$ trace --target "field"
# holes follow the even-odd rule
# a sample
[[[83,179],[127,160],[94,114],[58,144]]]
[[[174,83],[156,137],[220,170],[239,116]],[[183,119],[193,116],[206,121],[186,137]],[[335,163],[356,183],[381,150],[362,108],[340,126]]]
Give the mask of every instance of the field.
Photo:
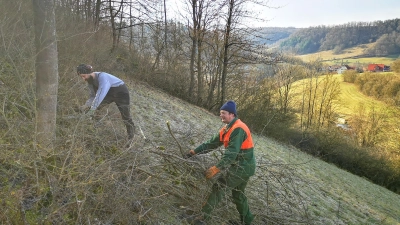
[[[360,92],[355,84],[343,82],[343,78],[341,74],[336,74],[332,76],[340,82],[340,93],[339,97],[336,102],[335,108],[337,113],[342,117],[348,118],[358,113],[361,106],[365,109],[365,112],[369,112],[372,108],[378,112],[385,112],[388,120],[393,120],[394,123],[400,112],[398,108],[389,105],[372,97],[367,96]],[[301,80],[294,83],[293,88],[293,93],[295,96],[299,96],[301,90],[300,86],[304,80]]]
[[[357,113],[360,106],[364,106],[367,111],[373,107],[379,111],[384,110],[390,108],[388,105],[371,97],[367,96],[360,92],[354,84],[350,83],[343,82],[343,77],[339,74],[333,76],[340,81],[340,87],[341,91],[339,99],[337,103],[339,113],[345,115],[351,115]]]
[[[352,64],[350,65],[357,64],[366,64],[377,63],[382,64],[389,65],[399,57],[399,55],[395,55],[384,57],[362,57],[364,50],[374,45],[374,43],[369,43],[371,44],[367,44],[343,50],[343,53],[339,54],[334,54],[333,50],[319,52],[310,54],[303,55],[297,56],[306,61],[320,59],[326,63],[333,64]]]
[[[342,54],[335,54],[334,55],[333,50],[326,51],[322,51],[315,53],[302,55],[298,56],[305,60],[311,60],[316,58],[320,58],[324,60],[331,60],[335,59],[348,58],[357,56],[362,55],[364,50],[367,48],[372,47],[374,43],[370,43],[372,44],[368,44],[351,48],[344,50]]]

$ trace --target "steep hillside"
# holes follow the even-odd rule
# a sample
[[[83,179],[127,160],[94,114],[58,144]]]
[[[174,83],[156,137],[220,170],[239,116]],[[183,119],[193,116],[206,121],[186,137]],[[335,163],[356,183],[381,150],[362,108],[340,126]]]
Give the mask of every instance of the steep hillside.
[[[369,22],[352,22],[347,24],[332,26],[322,26],[300,29],[292,34],[279,45],[282,49],[291,51],[300,54],[305,54],[314,53],[320,51],[333,50],[338,53],[345,49],[353,47],[358,45],[376,42],[378,45],[373,48],[367,50],[364,52],[374,56],[383,56],[400,53],[400,44],[398,40],[399,35],[398,28],[400,23],[400,19],[392,19],[392,20]]]
[[[0,220],[2,224],[181,224],[188,224],[180,215],[184,213],[195,213],[199,211],[214,181],[205,180],[203,172],[220,158],[223,149],[185,160],[181,155],[209,138],[223,125],[218,117],[202,109],[143,84],[132,81],[127,83],[131,91],[132,111],[137,130],[133,145],[125,149],[125,130],[115,104],[101,110],[103,118],[98,124],[71,110],[58,115],[58,140],[52,156],[40,157],[36,151],[41,149],[23,142],[31,133],[32,124],[28,121],[15,121],[18,126],[22,122],[24,126],[18,127],[13,126],[8,130],[16,144],[1,140],[2,151],[0,155]],[[256,216],[254,224],[314,224],[318,225],[343,224],[398,224],[400,220],[400,196],[368,181],[308,155],[291,146],[254,134],[257,168],[256,175],[252,177],[246,189],[251,209]],[[215,211],[211,224],[219,225],[238,218],[235,207],[228,199],[224,199]],[[80,80],[73,89],[65,85],[60,102],[69,104],[84,96],[84,84]],[[14,90],[2,88],[2,95]],[[15,123],[9,119],[7,123]]]
[[[252,209],[257,216],[254,224],[379,224],[398,224],[400,220],[400,196],[329,164],[312,157],[300,151],[295,148],[255,134],[255,138],[258,165],[257,174],[251,180],[247,189]],[[157,168],[163,160],[154,151],[161,151],[167,154],[179,156],[181,151],[179,145],[185,152],[211,137],[222,125],[218,117],[202,109],[170,96],[162,92],[137,83],[128,84],[132,90],[132,102],[135,121],[140,128],[147,140],[143,140],[143,135],[136,135],[133,153],[149,154],[150,166],[140,162],[137,166],[147,171]],[[163,177],[165,184],[171,182],[172,177],[187,177],[174,184],[174,189],[182,195],[177,198],[169,196],[158,196],[159,205],[152,205],[152,211],[159,213],[149,215],[149,221],[165,216],[175,224],[181,223],[186,224],[177,216],[185,210],[199,210],[210,184],[202,178],[200,168],[206,168],[220,156],[216,153],[195,158],[195,162],[200,164],[192,175],[182,173],[178,171],[173,176],[165,171],[157,176]],[[234,207],[228,201],[221,204],[216,213],[215,224],[220,224],[229,219],[237,217]],[[196,187],[194,193],[189,190],[191,194],[189,200],[186,183],[190,180]],[[172,137],[168,130],[167,121],[171,124],[171,129],[178,143]],[[178,167],[187,164],[186,160],[180,159]],[[157,207],[167,207],[166,215]],[[224,212],[229,209],[228,213]]]

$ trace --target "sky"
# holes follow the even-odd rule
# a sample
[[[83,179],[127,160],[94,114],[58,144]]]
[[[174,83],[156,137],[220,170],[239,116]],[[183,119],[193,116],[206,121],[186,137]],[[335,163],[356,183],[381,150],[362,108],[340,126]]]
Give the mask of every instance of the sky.
[[[336,25],[345,24],[351,22],[371,22],[379,20],[385,21],[384,20],[400,18],[400,0],[315,0],[270,0],[268,5],[275,7],[280,7],[276,9],[272,8],[263,10],[263,12],[259,15],[268,20],[266,23],[255,24],[255,26],[282,27],[287,27],[306,28],[311,26],[326,25]]]
[[[337,25],[346,24],[350,22],[371,22],[379,20],[385,21],[384,20],[400,18],[400,0],[264,0],[267,1],[270,8],[263,8],[255,7],[254,11],[254,15],[258,14],[262,18],[268,21],[263,23],[245,22],[252,27],[287,27],[306,28],[312,26],[327,25]],[[175,6],[184,0],[168,0],[170,4]]]

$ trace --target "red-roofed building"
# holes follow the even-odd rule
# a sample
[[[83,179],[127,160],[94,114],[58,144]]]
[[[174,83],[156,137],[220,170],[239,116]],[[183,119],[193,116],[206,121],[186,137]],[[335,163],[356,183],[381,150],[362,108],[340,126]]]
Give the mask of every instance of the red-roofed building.
[[[385,72],[390,71],[390,67],[383,64],[370,64],[369,63],[368,68],[367,70],[373,72]]]

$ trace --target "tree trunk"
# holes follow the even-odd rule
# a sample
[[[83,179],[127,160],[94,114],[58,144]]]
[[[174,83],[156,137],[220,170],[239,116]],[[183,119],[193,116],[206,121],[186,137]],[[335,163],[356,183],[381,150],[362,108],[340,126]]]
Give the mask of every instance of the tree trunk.
[[[197,105],[201,105],[203,104],[204,84],[204,79],[202,71],[203,68],[202,63],[202,55],[201,57],[202,51],[202,41],[200,37],[198,37],[197,40],[198,44],[197,45],[197,82],[198,80],[197,87],[198,85],[197,92]],[[198,30],[198,36],[201,31]]]
[[[166,70],[165,71],[169,70],[170,69],[169,66],[170,59],[168,47],[168,30],[167,15],[166,0],[164,0],[164,33],[164,45],[163,45],[165,50],[166,60],[164,60],[167,65],[165,66]]]
[[[100,20],[100,14],[101,4],[101,0],[97,0],[96,3],[95,9],[94,20],[95,27],[98,28]]]
[[[58,58],[56,36],[56,28],[54,8],[54,0],[33,0],[35,35],[36,59],[35,65],[36,67],[36,141],[39,146],[46,149],[51,149],[56,136],[56,113],[57,103],[58,81]]]
[[[129,7],[129,27],[130,31],[129,46],[129,51],[132,51],[133,49],[133,44],[134,46],[133,40],[134,36],[133,31],[133,20],[132,11],[132,7]],[[130,1],[130,5],[132,5],[132,1]]]
[[[110,21],[112,32],[112,47],[111,51],[114,51],[117,46],[117,36],[115,24],[115,20],[116,14],[113,13],[113,7],[112,2],[113,1],[109,0],[109,9],[110,17]]]
[[[190,28],[190,25],[188,25],[189,33],[189,35],[192,41],[190,60],[189,68],[190,66],[190,80],[188,92],[188,97],[190,102],[194,102],[194,98],[195,80],[195,63],[196,59],[197,43],[197,22],[198,24],[197,17],[197,9],[198,5],[197,4],[197,0],[193,0],[191,1],[191,5],[192,13],[191,11],[192,21],[192,28]],[[190,30],[192,31],[191,33]]]
[[[235,0],[229,0],[229,8],[226,26],[224,42],[224,46],[223,65],[221,83],[220,105],[223,105],[225,101],[226,95],[226,83],[227,77],[228,57],[228,49],[230,45],[229,42],[232,22],[232,18],[234,11]]]

